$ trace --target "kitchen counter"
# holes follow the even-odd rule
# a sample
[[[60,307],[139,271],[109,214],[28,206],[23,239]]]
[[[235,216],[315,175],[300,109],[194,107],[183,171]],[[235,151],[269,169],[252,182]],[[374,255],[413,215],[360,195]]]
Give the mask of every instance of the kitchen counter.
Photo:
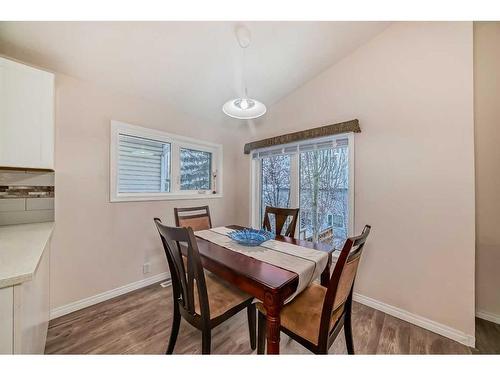
[[[1,226],[0,227],[0,288],[4,288],[32,280],[41,258],[47,243],[53,231],[54,226],[54,222]]]

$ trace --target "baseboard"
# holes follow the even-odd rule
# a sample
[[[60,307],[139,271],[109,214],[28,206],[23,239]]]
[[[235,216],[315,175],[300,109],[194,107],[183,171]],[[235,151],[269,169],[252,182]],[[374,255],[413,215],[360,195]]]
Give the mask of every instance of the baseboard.
[[[164,280],[168,278],[169,274],[165,272],[151,277],[128,284],[102,293],[59,307],[52,309],[50,313],[50,320],[73,312],[96,304],[127,293],[141,288]]]
[[[469,335],[461,331],[407,311],[387,304],[366,296],[361,295],[355,292],[352,299],[362,304],[383,312],[395,317],[413,324],[438,334],[453,340],[470,347],[475,347],[475,336]]]
[[[476,312],[476,317],[492,322],[498,324],[500,324],[500,315],[484,311],[485,310],[479,310],[477,311]]]
[[[357,302],[381,311],[390,315],[434,332],[470,347],[474,347],[475,343],[475,337],[460,331],[453,328],[409,312],[405,310],[392,306],[369,297],[354,293],[353,298]],[[152,277],[134,282],[108,291],[50,310],[50,320],[96,304],[138,289],[164,280],[169,277],[169,273],[162,273]],[[482,311],[477,311],[476,316],[480,318],[500,324],[500,316]]]

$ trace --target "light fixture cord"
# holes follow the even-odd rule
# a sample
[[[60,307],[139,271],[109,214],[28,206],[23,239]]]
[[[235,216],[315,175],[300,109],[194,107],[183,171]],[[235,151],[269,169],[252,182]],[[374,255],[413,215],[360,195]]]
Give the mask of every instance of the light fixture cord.
[[[243,52],[242,57],[242,77],[244,89],[244,98],[247,99],[248,97],[247,87],[246,82],[246,74],[245,76],[246,68],[245,62],[246,60],[246,47],[242,47]]]

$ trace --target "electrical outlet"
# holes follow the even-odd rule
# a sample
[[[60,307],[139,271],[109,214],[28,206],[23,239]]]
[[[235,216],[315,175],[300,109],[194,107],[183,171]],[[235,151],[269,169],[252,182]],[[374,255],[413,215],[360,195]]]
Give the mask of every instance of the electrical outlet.
[[[144,263],[143,266],[143,274],[147,274],[150,273],[151,269],[151,264],[149,263]]]

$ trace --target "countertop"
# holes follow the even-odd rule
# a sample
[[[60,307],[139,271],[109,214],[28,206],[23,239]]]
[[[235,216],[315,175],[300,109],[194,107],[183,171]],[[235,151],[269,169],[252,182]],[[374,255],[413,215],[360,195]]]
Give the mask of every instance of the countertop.
[[[25,282],[32,279],[47,243],[52,233],[54,226],[54,222],[47,222],[43,223],[39,223],[15,225],[0,226],[0,288],[7,287]]]

